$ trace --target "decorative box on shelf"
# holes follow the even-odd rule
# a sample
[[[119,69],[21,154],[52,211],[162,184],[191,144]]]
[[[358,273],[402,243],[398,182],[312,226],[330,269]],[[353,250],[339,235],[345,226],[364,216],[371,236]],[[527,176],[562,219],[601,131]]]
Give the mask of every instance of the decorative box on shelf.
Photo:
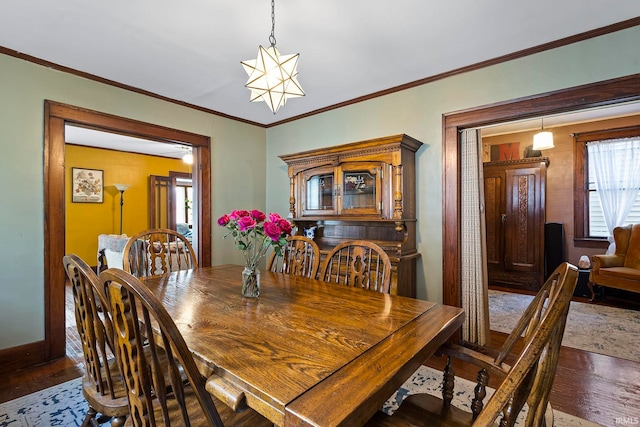
[[[393,266],[391,292],[400,295],[415,297],[416,261],[419,256],[416,249],[415,153],[423,143],[406,135],[397,135],[279,156],[287,164],[290,181],[290,217],[298,229],[298,233],[313,229],[314,240],[325,254],[334,246],[347,240],[363,239],[372,241],[384,248],[391,258]]]

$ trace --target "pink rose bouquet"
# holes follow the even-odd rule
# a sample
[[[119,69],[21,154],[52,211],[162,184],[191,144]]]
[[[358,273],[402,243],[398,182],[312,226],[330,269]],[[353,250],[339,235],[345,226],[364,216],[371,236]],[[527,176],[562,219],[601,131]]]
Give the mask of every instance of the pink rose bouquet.
[[[236,247],[243,252],[246,267],[255,270],[258,264],[271,246],[278,255],[282,255],[282,248],[287,245],[286,237],[290,235],[292,231],[291,223],[275,212],[268,215],[258,210],[234,210],[230,213],[223,215],[217,220],[219,226],[226,227],[230,232],[224,237],[233,236]]]

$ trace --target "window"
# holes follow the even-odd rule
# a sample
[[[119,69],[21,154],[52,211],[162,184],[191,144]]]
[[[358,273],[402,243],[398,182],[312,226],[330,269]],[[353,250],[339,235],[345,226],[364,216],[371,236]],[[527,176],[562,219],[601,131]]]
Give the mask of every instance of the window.
[[[589,144],[587,144],[588,182],[588,188],[589,236],[606,238],[609,234],[605,218],[605,214],[598,191],[596,183],[596,162],[594,158],[594,154],[589,149]],[[611,154],[616,164],[622,164],[625,157],[630,159],[633,155],[632,151],[636,151],[635,157],[638,158],[638,147],[640,147],[640,138],[628,138],[626,139],[607,140],[602,142],[611,145]],[[636,191],[635,199],[632,206],[622,225],[640,223],[640,192]],[[634,168],[636,173],[640,168],[640,161]],[[635,147],[631,147],[627,142],[634,142]]]
[[[575,195],[575,206],[574,204],[576,246],[584,246],[595,247],[600,246],[598,242],[605,242],[608,235],[608,231],[605,219],[605,215],[595,183],[595,163],[587,148],[588,144],[602,141],[604,143],[610,144],[615,158],[628,156],[627,146],[622,139],[640,141],[640,126],[627,128],[607,130],[573,135],[576,142],[575,153],[575,177],[574,181]],[[624,223],[640,223],[640,194],[637,194],[633,205]],[[640,169],[640,163],[634,169]],[[577,244],[581,240],[583,244]]]
[[[176,203],[175,201],[176,211],[176,224],[183,223],[193,226],[193,222],[192,214],[193,210],[193,190],[191,178],[177,178],[176,181],[175,191]]]

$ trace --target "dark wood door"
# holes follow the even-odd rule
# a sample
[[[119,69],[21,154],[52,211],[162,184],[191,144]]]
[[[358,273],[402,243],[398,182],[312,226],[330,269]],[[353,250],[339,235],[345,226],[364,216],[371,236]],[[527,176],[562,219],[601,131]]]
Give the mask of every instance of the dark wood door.
[[[486,233],[487,259],[488,267],[493,270],[504,268],[504,223],[506,216],[504,198],[505,193],[504,178],[504,171],[496,168],[486,168],[484,177],[485,207]]]
[[[149,180],[150,197],[149,198],[149,228],[170,228],[170,211],[172,190],[171,179],[166,176],[150,175]]]
[[[544,243],[539,237],[543,237],[544,215],[542,208],[542,202],[543,198],[541,194],[543,190],[541,172],[539,167],[535,168],[509,169],[505,171],[506,189],[506,207],[505,238],[504,268],[510,270],[535,273],[541,268]]]
[[[175,197],[178,178],[190,179],[192,174],[179,172],[170,171],[168,176],[150,175],[149,180],[149,187],[150,191],[149,198],[149,211],[150,215],[149,222],[149,228],[168,228],[173,230],[177,230],[176,217],[176,202]]]
[[[548,160],[544,158],[538,158],[499,162],[486,163],[484,167],[485,213],[487,232],[487,263],[489,284],[536,291],[542,286],[544,277],[544,232],[545,210],[546,168]]]

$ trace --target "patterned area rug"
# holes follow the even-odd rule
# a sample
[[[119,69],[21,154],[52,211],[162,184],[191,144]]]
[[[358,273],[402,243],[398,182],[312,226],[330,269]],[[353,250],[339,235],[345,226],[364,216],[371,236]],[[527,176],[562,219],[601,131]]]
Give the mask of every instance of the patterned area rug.
[[[570,306],[568,318],[562,345],[578,349],[634,361],[640,362],[640,312],[638,311],[572,301]],[[490,319],[490,329],[499,332],[510,333],[521,315],[532,300],[533,296],[490,290],[489,295]]]
[[[400,403],[409,395],[419,393],[427,393],[441,398],[441,390],[442,372],[422,365],[385,404],[383,407],[384,412],[391,414],[398,408]],[[475,383],[456,377],[455,393],[452,404],[460,409],[471,412],[471,400],[473,396],[473,391]],[[554,410],[554,426],[559,427],[576,427],[580,426],[589,427],[596,427],[600,425],[559,411]],[[524,418],[526,415],[526,405],[517,420],[516,425],[524,425]],[[486,403],[495,390],[487,387]]]
[[[87,410],[87,405],[82,395],[81,388],[81,379],[78,378],[24,397],[0,404],[0,427],[39,427],[62,426],[80,426]],[[441,372],[422,365],[413,375],[385,404],[383,410],[391,414],[408,395],[423,392],[441,396],[440,392]],[[456,395],[453,402],[457,407],[469,409],[474,383],[458,378],[456,382]],[[562,427],[566,426],[573,427],[581,426],[592,427],[597,425],[576,417],[558,411],[554,411],[556,426]],[[492,394],[494,390],[488,389],[488,397]]]
[[[83,420],[88,408],[81,391],[81,378],[72,380],[17,399],[0,404],[0,427],[26,427],[81,426]]]

